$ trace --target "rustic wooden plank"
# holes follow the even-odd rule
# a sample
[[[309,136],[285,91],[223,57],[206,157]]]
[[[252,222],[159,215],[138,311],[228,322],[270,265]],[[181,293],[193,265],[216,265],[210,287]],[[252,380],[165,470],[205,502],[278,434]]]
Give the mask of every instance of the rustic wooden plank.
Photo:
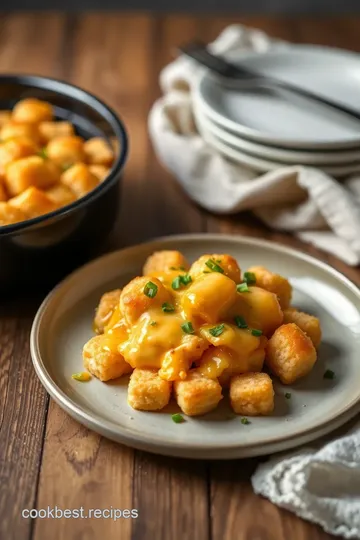
[[[0,538],[25,540],[31,533],[31,521],[21,518],[21,511],[26,508],[33,508],[35,503],[38,472],[41,456],[42,443],[48,398],[33,369],[29,352],[29,335],[32,320],[40,300],[36,298],[6,303],[2,302],[0,310],[0,477]],[[61,16],[49,15],[34,16],[12,15],[0,19],[0,72],[27,72],[57,75],[56,67],[62,43],[62,31],[65,19]]]

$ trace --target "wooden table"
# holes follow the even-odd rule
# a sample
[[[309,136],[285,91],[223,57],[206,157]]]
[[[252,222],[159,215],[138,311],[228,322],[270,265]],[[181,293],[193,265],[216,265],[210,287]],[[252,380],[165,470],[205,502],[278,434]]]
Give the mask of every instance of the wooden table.
[[[301,520],[253,493],[249,479],[258,461],[204,462],[165,458],[126,448],[108,441],[80,426],[50,400],[34,373],[29,352],[29,330],[40,300],[36,298],[0,305],[0,539],[5,540],[111,539],[128,540],[211,540],[325,540],[331,537],[317,527]],[[319,257],[360,283],[360,273],[287,235],[271,232],[248,214],[226,219],[216,217],[193,205],[155,158],[147,134],[146,121],[149,108],[159,94],[158,75],[162,66],[169,61],[173,46],[195,37],[210,41],[229,23],[240,22],[260,28],[280,38],[297,42],[310,42],[360,50],[359,18],[313,19],[222,17],[167,16],[110,13],[72,16],[58,14],[6,15],[0,20],[0,71],[36,73],[66,79],[96,93],[120,112],[129,130],[131,150],[123,185],[122,211],[112,237],[104,249],[108,250],[137,243],[155,236],[189,232],[218,231],[238,233],[271,239],[295,247]],[[135,520],[87,519],[22,519],[22,509],[48,508],[137,508],[140,516]]]

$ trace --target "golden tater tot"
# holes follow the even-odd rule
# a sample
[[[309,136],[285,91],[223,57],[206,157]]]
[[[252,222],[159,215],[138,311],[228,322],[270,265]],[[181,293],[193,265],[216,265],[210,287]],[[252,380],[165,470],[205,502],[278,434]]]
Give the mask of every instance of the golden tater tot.
[[[45,121],[40,123],[38,127],[39,133],[44,144],[46,144],[51,140],[57,137],[70,136],[75,134],[74,128],[72,124],[66,121]]]
[[[10,205],[6,202],[0,202],[0,225],[2,226],[11,224],[23,221],[27,219],[27,216],[20,210]]]
[[[181,341],[181,344],[176,347],[172,348],[165,353],[159,372],[159,375],[166,380],[174,381],[180,379],[185,379],[192,363],[201,357],[203,353],[209,346],[208,342],[204,339],[195,335],[184,334]]]
[[[206,323],[216,323],[222,318],[229,308],[237,299],[236,285],[233,280],[222,274],[217,272],[212,272],[198,277],[183,294],[181,298],[181,306],[187,318],[195,323],[195,325]]]
[[[89,171],[96,176],[100,183],[101,182],[102,182],[106,179],[110,172],[110,168],[103,165],[97,165],[89,165]]]
[[[192,278],[195,279],[205,273],[209,273],[213,271],[216,271],[225,275],[237,283],[241,282],[241,272],[238,263],[234,258],[227,254],[208,254],[202,256],[196,261],[192,265],[189,272]]]
[[[274,333],[267,344],[266,353],[266,363],[270,368],[280,379],[282,383],[289,384],[306,375],[312,370],[317,358],[316,350],[310,338],[294,323],[289,323],[279,327]]]
[[[15,196],[23,192],[29,187],[33,186],[41,189],[45,189],[50,187],[58,182],[60,178],[60,172],[55,164],[46,159],[44,159],[39,156],[29,156],[15,161],[8,164],[6,168],[5,182],[7,190],[10,196]]]
[[[0,133],[0,139],[5,140],[11,138],[21,137],[25,137],[32,140],[37,144],[41,145],[41,138],[39,133],[38,126],[34,124],[15,122],[12,120],[3,126],[2,127]]]
[[[114,154],[111,148],[105,139],[99,137],[95,137],[88,140],[84,143],[84,150],[86,158],[86,162],[90,164],[97,164],[101,165],[110,166],[113,162],[114,158]]]
[[[309,336],[312,341],[315,348],[318,348],[320,344],[322,335],[320,323],[319,319],[313,316],[303,312],[301,312],[294,308],[289,308],[284,310],[284,324],[290,323],[294,323],[304,332]]]
[[[102,335],[91,338],[83,347],[83,357],[84,367],[91,373],[102,381],[106,381],[120,377],[125,374],[131,372],[132,368],[126,362],[121,354],[107,346],[106,336]]]
[[[264,267],[260,266],[253,266],[248,269],[248,272],[255,274],[256,280],[256,285],[261,288],[265,289],[277,295],[281,308],[284,309],[288,307],[290,303],[292,295],[292,287],[288,280],[280,275],[275,273],[270,272],[269,270]]]
[[[138,410],[154,411],[163,409],[168,403],[170,399],[172,386],[171,383],[160,378],[156,370],[140,369],[136,368],[133,372],[130,378],[128,389],[128,402],[131,407]]]
[[[113,314],[115,309],[119,306],[120,299],[121,289],[116,289],[106,293],[102,295],[98,306],[96,310],[94,321],[94,327],[96,332],[100,334],[104,332],[104,328],[109,322]]]
[[[188,375],[186,379],[182,381],[176,381],[174,384],[174,391],[177,402],[183,413],[189,416],[195,416],[202,415],[216,408],[222,397],[222,389],[218,381],[210,378],[204,377],[194,371],[188,373]]]
[[[237,316],[242,316],[249,327],[260,330],[268,337],[283,323],[283,313],[276,295],[264,289],[250,285],[248,292],[240,292],[235,303],[228,312],[227,317],[231,320]]]
[[[71,136],[60,136],[50,140],[46,147],[46,153],[49,158],[60,166],[64,168],[72,166],[74,164],[85,161],[85,155],[83,147],[84,146],[84,142],[82,138],[78,136],[73,135]]]
[[[75,193],[78,198],[83,196],[94,189],[99,183],[99,182],[96,176],[92,174],[86,165],[82,163],[76,163],[64,172],[61,176],[61,182],[68,187]]]
[[[60,183],[55,185],[49,189],[45,191],[48,197],[59,207],[67,205],[75,201],[76,197],[74,193],[65,185]]]
[[[35,98],[27,98],[18,102],[14,107],[12,113],[12,117],[16,122],[31,123],[37,123],[53,119],[53,108],[51,104],[45,101],[40,100]]]
[[[264,373],[245,373],[247,374],[238,375],[232,378],[230,382],[230,400],[232,408],[236,414],[240,414],[246,416],[251,416],[268,415],[274,410],[274,393],[272,381],[268,374]]]
[[[155,307],[160,308],[163,303],[172,301],[171,295],[158,279],[144,276],[135,278],[123,288],[120,298],[120,308],[125,318],[126,322],[130,325],[135,323],[143,313]]]
[[[229,362],[229,367],[225,369],[219,377],[220,384],[225,388],[229,387],[230,378],[235,375],[251,372],[260,372],[263,368],[265,357],[265,348],[267,340],[264,336],[260,336],[260,343],[258,348],[252,352],[246,355],[227,350]]]
[[[45,193],[32,185],[23,192],[15,197],[11,198],[8,202],[11,206],[20,210],[29,218],[33,218],[56,210],[57,206]]]
[[[8,164],[16,160],[33,155],[37,155],[40,150],[39,145],[29,138],[24,136],[17,137],[6,139],[0,143],[0,171],[5,173],[5,169]]]
[[[10,122],[12,113],[12,111],[8,110],[1,110],[0,113],[0,130],[6,123]]]
[[[168,251],[164,250],[164,251],[155,252],[147,258],[143,268],[143,275],[151,275],[155,273],[164,273],[174,271],[185,271],[189,269],[189,264],[184,256],[178,251]]]

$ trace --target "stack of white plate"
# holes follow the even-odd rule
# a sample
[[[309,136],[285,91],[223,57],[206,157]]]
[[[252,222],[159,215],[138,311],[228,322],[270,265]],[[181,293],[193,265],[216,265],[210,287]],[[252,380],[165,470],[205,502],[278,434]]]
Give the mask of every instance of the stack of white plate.
[[[360,172],[360,121],[334,109],[283,90],[275,90],[268,87],[261,87],[252,83],[226,87],[208,72],[203,75],[194,92],[194,108],[196,122],[200,133],[207,142],[223,155],[256,171],[265,172],[286,166],[301,165],[316,167],[336,177],[345,176]],[[252,70],[296,85],[347,105],[360,112],[360,55],[342,50],[310,46],[292,46],[284,48],[276,48],[264,54],[251,53],[230,55],[229,60]]]

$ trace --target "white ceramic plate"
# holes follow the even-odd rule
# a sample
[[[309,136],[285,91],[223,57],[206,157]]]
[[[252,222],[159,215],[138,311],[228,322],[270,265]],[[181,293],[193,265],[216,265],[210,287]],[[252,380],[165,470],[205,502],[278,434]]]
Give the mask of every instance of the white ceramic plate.
[[[42,383],[59,405],[80,422],[107,437],[130,446],[162,454],[198,458],[234,458],[271,453],[305,443],[338,427],[357,413],[360,397],[360,294],[358,289],[343,276],[324,264],[308,256],[285,247],[252,238],[217,235],[187,235],[171,237],[119,251],[96,260],[73,273],[46,298],[36,315],[31,332],[31,352],[35,369]],[[108,383],[102,383],[94,378],[88,384],[72,380],[71,374],[82,370],[81,350],[83,345],[92,335],[92,320],[95,308],[102,293],[114,287],[122,286],[131,278],[139,274],[145,258],[156,249],[180,249],[192,261],[204,253],[229,253],[237,258],[243,269],[252,264],[263,264],[274,270],[290,277],[295,289],[294,304],[320,317],[323,329],[323,341],[316,366],[309,376],[288,388],[276,382],[276,406],[273,416],[252,419],[250,425],[242,425],[239,417],[233,414],[225,398],[217,410],[203,417],[189,418],[182,424],[174,424],[170,415],[179,409],[172,403],[165,410],[155,413],[135,411],[127,404],[127,381],[122,379]],[[326,369],[332,369],[336,374],[334,381],[322,378]],[[291,400],[285,399],[284,393],[291,391]]]
[[[332,149],[360,147],[360,122],[330,108],[283,91],[275,91],[264,88],[226,88],[209,74],[205,72],[194,92],[195,101],[201,103],[206,110],[207,115],[224,128],[255,141],[285,147],[313,149]],[[271,50],[265,54],[251,53],[230,55],[231,60],[260,73],[269,75],[301,86],[331,98],[342,101],[360,112],[360,60],[357,54],[335,49],[301,45]]]
[[[197,122],[197,126],[203,139],[216,150],[230,159],[258,172],[266,172],[292,165],[287,163],[257,157],[233,147],[225,143],[214,135],[204,127],[201,122]],[[360,172],[360,163],[347,165],[337,166],[317,166],[318,168],[331,175],[338,178],[351,175]]]
[[[253,156],[266,159],[278,161],[288,165],[328,166],[335,165],[351,166],[360,163],[360,150],[350,151],[339,150],[339,151],[303,151],[288,149],[260,144],[246,139],[234,133],[229,132],[214,122],[208,117],[200,104],[194,108],[196,123],[200,128],[202,132],[208,132],[223,143]]]

